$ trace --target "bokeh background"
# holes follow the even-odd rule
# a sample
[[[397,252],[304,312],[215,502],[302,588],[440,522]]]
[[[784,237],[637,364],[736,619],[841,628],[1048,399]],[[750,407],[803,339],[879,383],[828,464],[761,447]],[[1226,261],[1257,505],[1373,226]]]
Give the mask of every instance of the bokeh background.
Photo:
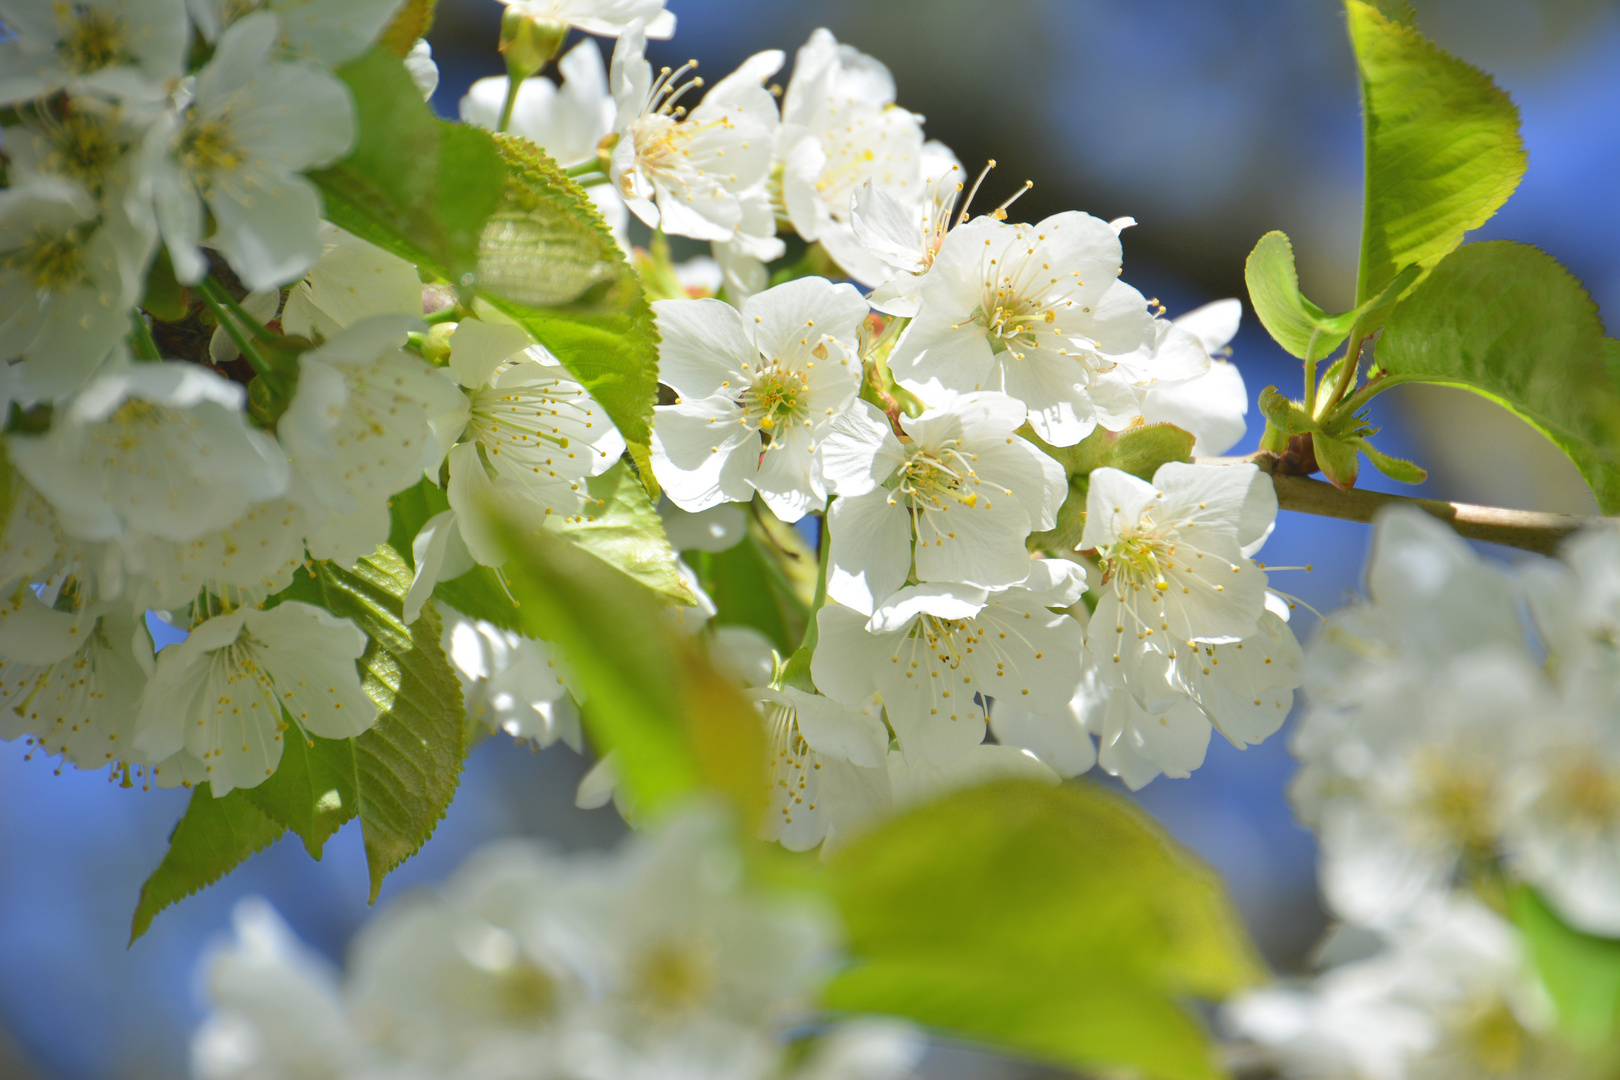
[[[1125,234],[1125,278],[1178,313],[1222,296],[1243,296],[1242,260],[1261,233],[1278,227],[1294,238],[1305,292],[1330,310],[1351,306],[1360,209],[1360,122],[1355,77],[1339,6],[1331,0],[884,0],[669,0],[681,23],[674,42],[654,43],[654,64],[697,58],[712,78],[760,48],[796,49],[818,25],[886,62],[898,78],[901,104],[927,116],[927,133],[950,144],[970,170],[991,156],[1001,163],[986,188],[996,202],[1028,177],[1036,184],[1016,208],[1027,221],[1071,207],[1141,222]],[[281,842],[208,891],[159,916],[147,937],[127,948],[129,920],[140,884],[161,857],[186,795],[116,787],[103,774],[61,773],[17,744],[0,744],[0,1080],[173,1080],[186,1074],[186,1039],[203,1012],[196,964],[226,929],[233,903],[251,893],[268,897],[304,939],[336,960],[369,911],[359,825],[348,825],[314,864],[295,840]],[[1423,28],[1442,45],[1494,74],[1520,106],[1531,168],[1515,197],[1476,237],[1529,241],[1556,255],[1585,283],[1620,331],[1620,4],[1590,0],[1414,0]],[[1206,765],[1189,780],[1155,780],[1137,798],[1224,873],[1263,951],[1278,971],[1300,970],[1323,923],[1314,881],[1314,843],[1293,820],[1284,791],[1293,767],[1284,733],[1243,753],[1215,739]],[[1487,403],[1457,391],[1402,386],[1374,403],[1384,448],[1430,468],[1426,494],[1533,509],[1590,512],[1592,503],[1574,470],[1537,434]],[[430,844],[387,883],[380,902],[443,877],[484,840],[514,834],[544,837],[565,850],[609,843],[622,829],[612,810],[576,811],[572,792],[586,765],[563,746],[542,754],[492,739],[472,753],[455,803]],[[1340,604],[1359,584],[1367,528],[1284,513],[1263,557],[1274,566],[1314,563],[1314,573],[1278,572],[1273,582],[1323,611]],[[491,0],[443,0],[431,41],[443,75],[433,105],[448,116],[472,79],[502,71],[495,49],[500,8]],[[1297,396],[1300,369],[1265,336],[1248,308],[1233,354],[1254,396],[1272,382]],[[958,1047],[938,1047],[923,1067],[928,1080],[1022,1080],[1054,1073]],[[1294,624],[1305,639],[1316,621],[1302,606]],[[1254,417],[1242,450],[1252,449],[1260,431]],[[1372,473],[1370,486],[1396,487]]]

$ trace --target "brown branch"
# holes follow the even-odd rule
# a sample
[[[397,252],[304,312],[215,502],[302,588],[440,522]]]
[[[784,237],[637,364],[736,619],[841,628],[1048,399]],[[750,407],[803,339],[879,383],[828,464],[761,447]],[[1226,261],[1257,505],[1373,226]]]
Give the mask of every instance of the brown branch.
[[[1263,452],[1251,458],[1200,458],[1198,463],[1217,464],[1253,463],[1271,476],[1281,509],[1370,524],[1379,508],[1392,504],[1410,504],[1448,523],[1461,536],[1553,556],[1564,538],[1584,526],[1608,519],[1500,508],[1411,497],[1359,489],[1342,491],[1326,482],[1275,471],[1276,456]]]

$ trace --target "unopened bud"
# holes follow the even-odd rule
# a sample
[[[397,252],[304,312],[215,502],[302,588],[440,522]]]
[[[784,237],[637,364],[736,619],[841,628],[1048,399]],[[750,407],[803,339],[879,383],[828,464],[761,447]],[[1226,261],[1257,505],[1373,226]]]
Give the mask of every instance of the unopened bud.
[[[509,78],[515,81],[526,79],[542,69],[559,52],[568,31],[567,24],[552,20],[533,18],[515,7],[508,7],[503,14],[499,50],[505,59]]]
[[[596,153],[598,167],[605,174],[611,175],[613,153],[620,139],[620,134],[616,132],[610,132],[602,137],[597,144]]]

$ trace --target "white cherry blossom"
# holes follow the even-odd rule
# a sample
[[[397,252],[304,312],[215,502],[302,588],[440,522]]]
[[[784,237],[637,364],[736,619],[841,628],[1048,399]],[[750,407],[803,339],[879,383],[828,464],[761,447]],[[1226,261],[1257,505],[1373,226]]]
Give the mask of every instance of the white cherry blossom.
[[[1178,356],[1173,364],[1135,363],[1130,354],[1153,347],[1157,334],[1144,297],[1118,279],[1122,255],[1118,238],[1107,224],[1079,211],[1067,211],[1033,224],[1007,224],[984,216],[950,231],[920,287],[920,309],[888,361],[897,381],[926,399],[943,391],[999,390],[1027,403],[1032,428],[1048,443],[1063,447],[1080,441],[1100,423],[1112,429],[1126,428],[1140,413],[1136,383],[1143,378],[1187,379],[1203,372],[1208,357]]]
[[[994,589],[1023,582],[1031,567],[1024,541],[1030,532],[1051,529],[1068,489],[1063,467],[1013,432],[1025,422],[1024,404],[995,392],[960,395],[941,407],[899,422],[909,439],[901,444],[883,413],[860,401],[839,416],[822,444],[828,487],[838,495],[827,517],[832,546],[828,595],[868,614],[904,584],[913,565],[920,582],[953,582]]]
[[[1257,633],[1266,602],[1266,574],[1249,558],[1272,528],[1278,505],[1269,477],[1253,466],[1199,466],[1172,462],[1159,467],[1152,484],[1115,468],[1099,468],[1091,473],[1081,549],[1095,551],[1105,576],[1087,641],[1106,682],[1129,687],[1144,705],[1153,705],[1153,676],[1162,674],[1160,663],[1197,644],[1239,643]]]
[[[1158,368],[1165,359],[1159,355],[1168,345],[1192,356],[1191,364],[1197,364],[1194,348],[1201,348],[1210,359],[1207,372],[1181,382],[1154,382],[1141,392],[1141,413],[1146,423],[1172,423],[1196,436],[1191,452],[1195,456],[1221,455],[1241,440],[1246,430],[1248,395],[1239,368],[1217,355],[1226,352],[1238,329],[1242,306],[1235,298],[1210,303],[1169,321],[1157,319],[1158,342],[1149,370]]]
[[[758,53],[706,92],[701,103],[690,109],[677,103],[687,92],[703,84],[699,78],[681,81],[692,66],[663,71],[655,78],[644,56],[645,38],[640,26],[633,26],[619,38],[612,61],[611,84],[617,112],[614,128],[619,136],[611,161],[611,179],[630,209],[640,220],[669,234],[718,241],[731,241],[744,224],[743,194],[761,185],[768,173],[778,120],[776,103],[761,84],[781,67],[783,53],[776,51]]]
[[[825,28],[816,30],[796,54],[792,77],[782,99],[782,125],[775,156],[781,168],[780,191],[781,207],[797,232],[806,242],[820,242],[852,278],[877,285],[888,276],[884,262],[869,253],[857,238],[851,222],[851,198],[868,180],[895,193],[905,203],[922,197],[920,178],[923,148],[920,117],[896,105],[894,78],[883,64],[848,45],[841,45]]]
[[[343,1006],[337,973],[326,960],[302,944],[269,905],[258,897],[239,900],[232,914],[233,938],[210,949],[201,963],[206,991],[214,1009],[194,1036],[191,1049],[192,1074],[199,1080],[268,1080],[276,1078],[362,1077],[381,1064],[375,1051],[364,1043]]]
[[[435,426],[459,430],[467,415],[467,400],[448,377],[402,349],[407,331],[417,323],[408,317],[379,315],[355,323],[318,348],[302,354],[297,388],[276,429],[296,471],[327,518],[309,538],[310,554],[319,559],[332,558],[345,565],[372,553],[388,534],[387,497],[410,485],[427,468],[437,468],[441,455]]]
[[[184,72],[187,26],[184,0],[81,0],[73,3],[32,0],[3,0],[0,4],[0,20],[7,32],[0,44],[0,104],[12,104],[31,98],[42,98],[60,90],[123,99],[157,101],[174,90]]]
[[[1031,712],[1056,714],[1068,706],[1081,680],[1082,625],[1068,614],[1050,610],[1073,604],[1085,586],[1079,567],[1056,559],[1034,563],[1028,587],[1014,587],[990,594],[979,588],[930,584],[905,586],[869,619],[853,608],[830,603],[818,612],[819,637],[812,663],[812,676],[821,692],[853,708],[876,691],[880,695],[888,720],[909,763],[946,764],[982,743],[986,731],[985,700],[1005,699]]]
[[[27,386],[36,395],[49,398],[67,395],[79,389],[130,329],[130,309],[138,299],[147,260],[153,248],[152,236],[131,224],[119,213],[101,219],[92,196],[80,186],[43,179],[0,190],[0,357],[25,360]]]
[[[324,220],[320,226],[321,256],[308,273],[290,288],[281,315],[282,329],[288,334],[318,340],[331,339],[341,330],[372,315],[393,314],[419,317],[422,313],[422,285],[412,264]]]
[[[449,499],[469,548],[477,560],[493,565],[503,561],[494,554],[500,546],[485,530],[478,494],[492,482],[500,488],[503,499],[522,499],[549,516],[573,517],[591,500],[585,482],[615,465],[625,450],[625,441],[586,388],[541,347],[530,345],[527,335],[514,326],[468,320],[461,323],[451,337],[452,369],[469,395],[470,412],[461,443],[450,451]]]
[[[148,760],[163,761],[183,752],[192,768],[178,764],[154,773],[159,785],[169,786],[195,774],[196,763],[217,798],[235,787],[255,787],[273,773],[282,756],[283,738],[304,738],[307,734],[336,739],[355,737],[373,725],[378,707],[363,691],[355,662],[364,650],[367,638],[352,622],[300,601],[286,601],[268,610],[248,608],[213,617],[193,627],[188,638],[161,651],[136,721],[135,750]]]
[[[56,414],[50,430],[42,435],[12,435],[6,445],[18,469],[36,490],[47,495],[68,533],[84,539],[107,541],[140,534],[172,541],[188,541],[240,519],[253,503],[283,494],[289,481],[286,457],[272,439],[249,427],[242,411],[243,389],[197,365],[175,362],[113,364]]]
[[[141,608],[182,609],[205,593],[235,606],[253,604],[288,586],[305,558],[304,538],[310,530],[311,509],[302,498],[281,497],[255,503],[236,520],[184,542],[143,535],[127,536],[117,545],[129,583],[127,591],[130,602]]]
[[[961,167],[951,150],[932,140],[922,147],[920,182],[916,190],[881,184],[870,178],[853,194],[850,213],[850,227],[861,246],[886,269],[885,277],[875,282],[870,301],[880,311],[901,317],[915,316],[920,299],[919,284],[934,260],[955,217],[963,186]]]
[[[26,738],[44,754],[60,757],[82,769],[95,769],[133,758],[137,711],[152,664],[152,644],[144,624],[124,606],[107,606],[75,613],[50,609],[26,588],[7,601],[0,646],[0,739]]]
[[[401,6],[401,0],[343,0],[337,4],[327,0],[185,0],[194,23],[207,41],[216,42],[223,29],[257,11],[266,10],[276,15],[280,30],[279,53],[289,59],[304,61],[322,67],[334,67],[362,53],[374,42]]]
[[[748,501],[757,490],[775,515],[790,523],[826,501],[819,448],[836,416],[854,402],[861,370],[855,352],[858,330],[869,309],[853,286],[832,284],[821,278],[802,278],[746,299],[740,310],[716,300],[665,300],[654,304],[661,335],[660,378],[680,395],[677,404],[657,407],[653,447],[654,471],[670,500],[687,511],[699,511],[725,501]]]
[[[148,147],[154,173],[150,195],[178,277],[185,283],[199,281],[208,270],[200,246],[205,242],[221,252],[250,291],[276,287],[302,276],[320,257],[322,200],[313,183],[298,174],[305,169],[329,164],[348,152],[354,137],[354,107],[348,88],[331,74],[306,63],[275,58],[279,29],[275,15],[260,11],[235,22],[221,34],[214,56],[198,73],[189,106],[167,124],[155,128]],[[215,226],[212,236],[204,236],[205,207]]]
[[[577,752],[584,749],[579,714],[571,695],[566,674],[553,645],[464,615],[441,603],[437,606],[444,625],[440,641],[463,686],[469,720],[543,748],[561,740]]]
[[[770,803],[761,827],[763,836],[793,851],[811,850],[825,841],[830,850],[870,822],[887,815],[892,803],[886,759],[888,755],[888,732],[870,705],[856,711],[820,695],[785,688],[754,690],[751,695],[763,713],[768,740],[767,760]]]
[[[674,34],[677,17],[664,9],[665,0],[499,0],[507,7],[531,19],[577,28],[587,33],[613,37],[624,35],[637,20],[643,23],[645,37],[665,40]]]

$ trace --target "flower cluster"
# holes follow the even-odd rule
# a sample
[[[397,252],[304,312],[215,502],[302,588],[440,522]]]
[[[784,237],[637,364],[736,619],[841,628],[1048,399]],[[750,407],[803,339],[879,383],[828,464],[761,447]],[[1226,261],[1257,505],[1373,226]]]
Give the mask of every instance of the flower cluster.
[[[1549,1004],[1532,974],[1518,931],[1474,896],[1497,901],[1528,886],[1568,925],[1599,937],[1620,935],[1620,746],[1612,720],[1620,709],[1620,661],[1614,648],[1620,623],[1620,536],[1611,527],[1578,534],[1565,544],[1562,561],[1539,561],[1513,571],[1481,558],[1446,526],[1417,511],[1399,510],[1381,519],[1368,569],[1368,598],[1328,616],[1306,655],[1305,688],[1311,707],[1297,730],[1293,748],[1304,764],[1291,790],[1297,811],[1321,838],[1321,888],[1332,911],[1347,922],[1337,935],[1372,943],[1359,951],[1378,954],[1332,969],[1306,990],[1269,990],[1237,1005],[1233,1014],[1237,1029],[1273,1049],[1298,1075],[1315,1075],[1311,1061],[1342,1054],[1356,1077],[1419,1075],[1422,1064],[1451,1054],[1512,1075],[1561,1076]]]
[[[246,901],[236,910],[236,938],[206,962],[208,992],[215,1010],[193,1041],[194,1075],[202,1080],[318,1075],[338,1080],[513,1076],[585,1080],[686,1076],[753,1080],[901,1080],[923,1049],[919,1034],[895,1021],[847,1020],[825,1029],[808,1046],[788,1046],[812,1012],[816,992],[840,956],[830,914],[802,899],[762,892],[743,881],[740,856],[716,815],[690,811],[629,840],[611,857],[563,856],[515,840],[476,853],[441,889],[404,896],[366,924],[352,944],[348,971],[341,976],[299,943],[263,901]]]
[[[13,413],[4,438],[13,501],[0,536],[0,732],[82,768],[135,769],[162,786],[208,782],[214,795],[260,784],[276,770],[286,738],[351,738],[369,729],[379,712],[356,667],[369,639],[355,623],[285,590],[313,560],[349,569],[388,539],[392,495],[445,475],[449,508],[418,537],[415,587],[402,612],[413,623],[436,580],[499,557],[473,504],[490,490],[566,519],[588,506],[585,479],[616,464],[625,444],[587,391],[523,331],[493,315],[442,323],[438,365],[413,340],[426,310],[417,268],[324,220],[320,192],[302,173],[342,158],[355,140],[354,100],[330,69],[366,50],[398,3],[227,5],[105,2],[3,9],[8,37],[0,46],[0,94],[22,120],[4,131],[10,186],[0,192],[6,405]],[[161,324],[135,305],[165,273],[189,290],[185,324]],[[164,360],[164,327],[198,323],[213,330],[204,355]],[[150,611],[190,635],[155,656],[145,616]],[[459,616],[445,631],[447,649],[470,665],[468,630]],[[481,720],[527,733],[513,706],[501,706]],[[195,32],[204,63],[188,72],[182,47]],[[433,75],[420,48],[414,74]],[[552,700],[525,683],[524,700]],[[511,644],[527,660],[536,643]]]

